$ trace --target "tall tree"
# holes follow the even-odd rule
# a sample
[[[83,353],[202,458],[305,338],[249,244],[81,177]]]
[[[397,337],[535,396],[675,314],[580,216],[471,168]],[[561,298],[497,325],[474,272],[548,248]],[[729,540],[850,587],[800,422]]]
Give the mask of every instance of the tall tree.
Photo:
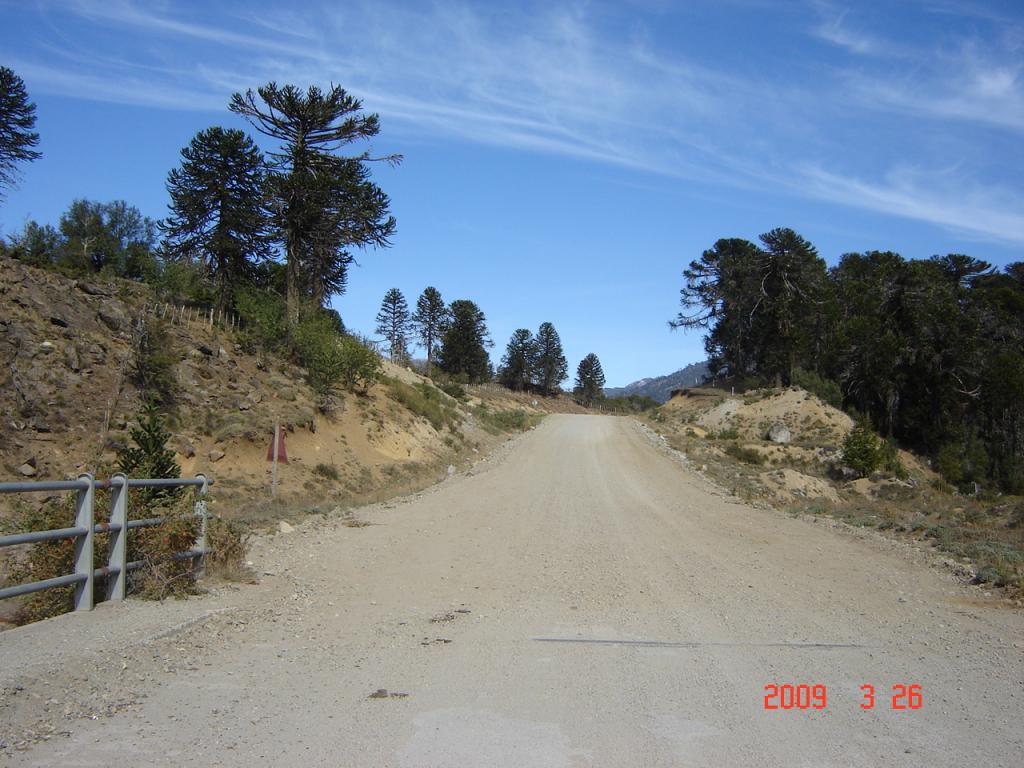
[[[288,317],[292,325],[298,321],[300,305],[307,300],[320,303],[344,289],[348,265],[352,262],[351,247],[387,246],[397,224],[389,213],[389,198],[370,180],[366,162],[380,158],[397,165],[400,155],[373,159],[366,152],[350,157],[339,157],[335,152],[350,143],[371,138],[380,131],[377,114],[362,114],[361,102],[336,85],[325,92],[313,85],[304,92],[294,86],[271,82],[255,91],[234,94],[228,109],[246,118],[258,131],[280,142],[280,149],[270,154],[273,169],[270,187],[273,193],[275,221],[286,252]]]
[[[39,134],[33,130],[36,122],[35,104],[30,102],[23,80],[9,68],[0,66],[0,201],[4,196],[4,189],[13,187],[17,179],[17,163],[30,162],[39,158],[43,155],[35,149],[39,142]]]
[[[435,287],[431,286],[426,288],[417,300],[416,309],[412,316],[412,322],[419,339],[426,351],[428,372],[434,362],[435,350],[450,320],[450,313],[448,308],[445,304],[439,291]]]
[[[224,308],[232,305],[235,290],[241,285],[252,281],[258,264],[271,256],[270,222],[265,193],[265,167],[262,155],[250,137],[240,130],[213,127],[198,133],[181,152],[181,166],[169,172],[167,186],[171,199],[169,207],[172,215],[158,225],[165,235],[166,252],[173,258],[199,262],[214,285],[219,307]]]
[[[403,362],[408,358],[407,346],[410,328],[410,316],[406,300],[398,288],[391,288],[386,293],[383,299],[381,307],[376,317],[377,324],[376,331],[385,338],[389,346],[389,356],[392,361]]]
[[[534,373],[536,386],[542,395],[549,396],[556,394],[561,383],[568,376],[568,364],[563,352],[559,336],[552,323],[546,321],[540,325],[535,339],[536,351]]]
[[[498,380],[504,386],[515,391],[524,391],[532,385],[536,362],[536,346],[531,332],[527,329],[516,329],[509,341],[498,371]]]
[[[487,347],[492,346],[484,314],[476,304],[469,300],[456,300],[450,305],[451,320],[442,337],[442,343],[438,357],[438,366],[449,375],[464,377],[467,381],[475,383],[488,380],[491,376],[491,367]]]
[[[594,401],[600,398],[605,384],[605,378],[601,364],[596,354],[590,353],[581,360],[578,366],[574,392],[576,399],[582,404],[588,407],[592,405]]]

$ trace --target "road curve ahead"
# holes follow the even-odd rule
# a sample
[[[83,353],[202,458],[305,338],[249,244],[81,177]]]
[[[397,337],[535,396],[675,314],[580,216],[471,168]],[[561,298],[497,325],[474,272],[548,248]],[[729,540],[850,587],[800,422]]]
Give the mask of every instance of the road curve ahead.
[[[11,756],[11,765],[165,764],[529,768],[664,766],[1019,766],[1024,764],[1024,624],[1021,613],[987,606],[939,570],[912,563],[898,546],[738,503],[669,456],[629,418],[553,415],[466,477],[461,475],[410,499],[356,512],[365,527],[316,523],[260,541],[253,555],[263,583],[187,603],[206,617],[144,646],[121,648],[126,673],[149,690],[123,713],[65,725],[73,732]],[[11,632],[12,654],[29,639],[46,646],[41,630]],[[130,606],[108,610],[105,621],[131,620],[144,609]],[[776,709],[766,709],[766,684],[778,686]],[[865,685],[874,686],[874,706],[866,706]]]

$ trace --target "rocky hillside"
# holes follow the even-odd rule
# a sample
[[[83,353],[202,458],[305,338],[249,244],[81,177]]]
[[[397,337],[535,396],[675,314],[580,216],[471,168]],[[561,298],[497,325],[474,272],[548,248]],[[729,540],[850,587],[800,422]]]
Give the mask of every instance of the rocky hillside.
[[[60,479],[85,471],[108,475],[142,403],[131,376],[134,339],[145,321],[162,326],[173,358],[174,404],[167,415],[173,445],[185,476],[204,471],[215,480],[212,504],[221,514],[253,520],[268,519],[306,509],[332,509],[392,495],[433,482],[477,457],[506,432],[528,425],[531,414],[575,408],[569,401],[517,397],[490,387],[474,388],[459,402],[409,370],[385,365],[385,377],[363,395],[346,394],[330,416],[319,412],[302,370],[287,360],[247,353],[242,336],[218,322],[159,304],[146,286],[124,281],[76,280],[0,258],[0,299],[5,309],[0,321],[0,408],[4,414],[0,452],[0,476],[3,480]],[[275,421],[284,429],[289,463],[280,467],[278,500],[270,501],[270,467],[266,459]]]
[[[605,396],[610,397],[621,397],[633,395],[646,396],[663,403],[669,400],[673,391],[681,388],[694,386],[703,382],[704,378],[708,373],[707,362],[700,362],[691,364],[673,373],[658,377],[641,379],[623,387],[611,388],[605,388]]]

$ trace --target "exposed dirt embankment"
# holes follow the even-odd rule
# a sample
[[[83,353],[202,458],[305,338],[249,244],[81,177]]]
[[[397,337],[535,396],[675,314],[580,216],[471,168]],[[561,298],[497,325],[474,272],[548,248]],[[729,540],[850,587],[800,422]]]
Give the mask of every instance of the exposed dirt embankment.
[[[108,473],[142,404],[131,374],[134,342],[144,321],[164,326],[167,350],[173,356],[174,402],[166,417],[183,475],[203,472],[214,478],[213,510],[227,516],[269,520],[310,509],[328,509],[387,497],[445,478],[448,466],[459,467],[531,420],[502,418],[508,410],[530,415],[574,408],[564,400],[518,397],[489,387],[471,388],[463,402],[447,396],[415,372],[385,364],[385,377],[364,395],[345,394],[331,415],[319,412],[303,371],[289,360],[249,351],[242,335],[198,312],[167,311],[146,286],[125,281],[75,280],[5,259],[0,260],[0,299],[5,309],[0,320],[0,406],[4,439],[0,441],[0,479],[58,479],[86,471]],[[275,422],[282,425],[289,463],[279,467],[278,501],[270,503],[270,469],[267,454]]]

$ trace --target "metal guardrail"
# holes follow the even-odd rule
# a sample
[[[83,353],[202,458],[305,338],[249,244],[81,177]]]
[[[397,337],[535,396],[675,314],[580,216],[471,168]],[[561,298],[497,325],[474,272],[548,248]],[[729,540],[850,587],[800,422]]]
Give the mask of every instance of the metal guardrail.
[[[143,566],[143,561],[127,562],[127,531],[135,529],[157,526],[164,522],[164,517],[128,521],[128,489],[143,487],[195,487],[195,514],[201,519],[200,530],[194,549],[174,555],[174,559],[200,559],[209,554],[206,544],[208,517],[205,496],[211,481],[201,474],[193,478],[159,479],[130,479],[120,472],[107,480],[96,480],[91,474],[83,473],[76,480],[0,483],[0,493],[19,493],[69,491],[77,492],[75,527],[0,536],[0,548],[37,542],[71,538],[75,539],[74,572],[63,576],[0,589],[0,600],[61,586],[75,585],[74,610],[92,610],[94,606],[94,583],[96,578],[106,578],[106,601],[120,601],[125,598],[127,573]],[[94,520],[94,493],[95,489],[111,489],[111,504],[109,522],[96,524]],[[110,533],[108,565],[94,569],[94,536],[99,533]]]

